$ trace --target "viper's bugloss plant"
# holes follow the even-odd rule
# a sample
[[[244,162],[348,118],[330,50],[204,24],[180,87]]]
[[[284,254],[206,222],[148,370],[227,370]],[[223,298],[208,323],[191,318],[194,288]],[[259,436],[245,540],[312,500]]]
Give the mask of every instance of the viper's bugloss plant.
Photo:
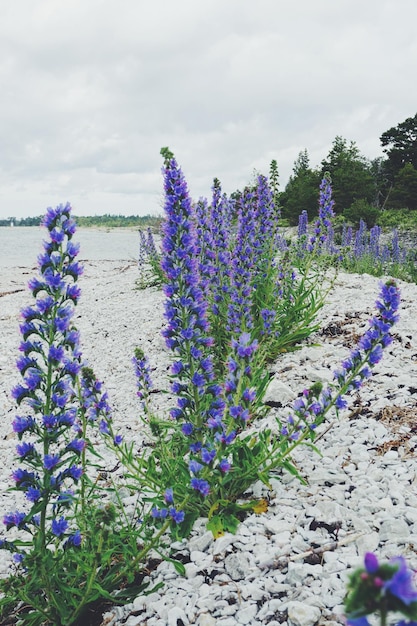
[[[380,563],[375,553],[367,552],[364,558],[364,566],[354,571],[349,577],[348,590],[345,600],[346,617],[348,626],[370,626],[367,616],[378,615],[381,626],[387,626],[390,615],[396,616],[401,615],[411,621],[403,620],[395,621],[395,626],[415,626],[417,622],[417,589],[414,583],[415,572],[408,568],[405,559],[401,556],[390,559],[388,563]]]
[[[337,256],[332,246],[332,206],[330,181],[325,177],[321,184],[319,215],[312,238],[308,239],[306,218],[300,225],[301,245],[284,242],[278,235],[278,214],[267,178],[261,176],[234,204],[222,192],[216,179],[211,202],[192,203],[183,173],[169,149],[164,149],[165,216],[161,257],[155,251],[153,240],[142,235],[143,248],[157,261],[165,296],[163,336],[173,359],[169,370],[172,407],[167,420],[152,415],[150,363],[139,347],[133,357],[139,405],[154,441],[142,451],[134,440],[126,443],[115,430],[109,400],[103,384],[83,360],[72,313],[81,293],[76,282],[83,268],[75,261],[79,249],[72,241],[75,228],[68,205],[48,210],[44,223],[50,235],[39,258],[39,276],[29,283],[36,304],[23,310],[21,354],[17,364],[23,380],[12,393],[21,410],[12,425],[19,441],[16,450],[21,466],[13,471],[14,489],[23,495],[26,505],[6,514],[3,521],[11,536],[1,540],[0,547],[12,553],[18,573],[0,586],[6,594],[0,605],[19,612],[19,623],[35,626],[51,623],[60,626],[74,624],[86,606],[101,598],[121,602],[130,597],[140,582],[144,559],[152,548],[163,553],[168,529],[174,538],[188,536],[197,516],[205,517],[214,537],[235,530],[246,511],[263,512],[267,502],[251,499],[251,487],[260,480],[268,487],[277,467],[304,479],[292,460],[293,449],[304,443],[313,447],[317,430],[330,412],[337,413],[348,406],[347,397],[367,380],[392,339],[390,333],[398,318],[400,295],[395,280],[384,283],[368,330],[334,374],[334,382],[326,387],[315,384],[297,398],[288,417],[278,416],[273,428],[262,421],[269,408],[262,402],[270,377],[267,364],[319,328],[316,316],[333,281],[322,287],[328,271],[323,246],[328,257]],[[123,487],[136,492],[137,504],[134,513],[125,513],[118,486],[107,476],[108,486],[101,487],[101,459],[88,433],[103,439],[107,448],[123,465]],[[390,594],[406,605],[410,595],[409,578],[400,562],[390,578],[383,579],[384,598]],[[378,250],[379,231],[374,231],[373,249]]]
[[[243,510],[257,510],[258,502],[241,502],[242,495],[259,479],[269,486],[270,473],[279,466],[297,474],[290,455],[299,443],[311,443],[317,427],[332,408],[337,411],[346,406],[344,396],[368,376],[383,347],[388,344],[387,334],[395,315],[389,321],[387,311],[399,305],[389,287],[384,288],[381,303],[381,314],[363,340],[352,368],[332,386],[324,390],[308,390],[296,404],[287,424],[279,423],[279,437],[267,430],[257,433],[254,422],[267,412],[262,400],[269,378],[265,365],[272,341],[284,341],[276,330],[285,309],[277,294],[289,288],[287,283],[297,281],[288,255],[288,279],[281,264],[276,262],[276,228],[274,224],[271,195],[266,180],[260,177],[255,188],[246,190],[240,201],[237,232],[233,239],[235,247],[229,249],[230,266],[222,279],[228,287],[222,292],[227,303],[226,334],[223,328],[221,347],[212,331],[210,312],[210,297],[218,283],[212,280],[215,259],[211,253],[208,216],[209,210],[205,203],[192,204],[184,177],[175,160],[170,157],[164,168],[166,217],[164,227],[162,267],[165,273],[165,316],[167,324],[163,334],[173,355],[171,390],[177,403],[171,411],[171,425],[162,426],[164,435],[157,440],[151,459],[158,460],[151,473],[159,488],[159,498],[153,511],[154,520],[164,521],[170,517],[164,494],[168,490],[175,502],[172,518],[175,536],[187,534],[197,515],[208,517],[208,526],[216,537],[226,530],[234,531]],[[291,291],[300,309],[303,297],[315,299],[317,275],[312,279],[310,274],[311,264],[305,263],[300,284]],[[330,229],[331,198],[328,181],[323,181],[322,220],[327,233]],[[177,512],[184,512],[184,518],[178,523]]]
[[[20,442],[16,448],[18,459],[25,466],[12,472],[16,490],[21,491],[31,506],[29,511],[8,514],[3,521],[8,529],[15,526],[33,538],[28,542],[41,552],[64,543],[80,546],[79,530],[65,516],[72,506],[73,497],[71,489],[80,481],[83,473],[80,458],[86,444],[81,436],[77,421],[76,382],[81,365],[80,360],[79,335],[72,323],[73,311],[81,292],[76,282],[83,269],[75,260],[79,247],[72,242],[76,222],[71,217],[69,205],[61,206],[48,210],[43,223],[49,231],[49,240],[44,242],[44,252],[38,257],[39,276],[28,283],[36,302],[22,310],[20,357],[16,363],[23,381],[13,389],[12,395],[22,410],[12,424]],[[22,563],[25,559],[25,551],[16,546],[15,555]]]
[[[139,232],[139,244],[138,267],[140,273],[140,277],[136,284],[141,289],[151,286],[160,288],[164,280],[163,273],[161,267],[161,253],[158,251],[152,231],[149,226],[145,234],[141,229]]]
[[[368,231],[365,222],[361,219],[358,230],[354,234],[352,228],[343,225],[340,254],[341,266],[349,272],[366,273],[377,276],[388,275],[404,280],[413,282],[417,281],[416,251],[400,243],[398,230],[394,229],[390,236],[383,237],[382,229],[377,225]]]
[[[333,408],[337,412],[348,407],[346,396],[361,387],[365,381],[372,376],[372,368],[382,359],[383,351],[392,341],[391,328],[399,320],[398,310],[400,303],[400,291],[395,281],[391,280],[381,285],[380,295],[375,304],[378,313],[370,320],[368,330],[360,339],[348,358],[343,361],[340,368],[334,372],[335,383],[323,389],[321,385],[315,385],[311,388],[304,391],[301,397],[297,398],[293,406],[293,413],[289,416],[286,424],[281,424],[281,435],[287,438],[288,449],[293,449],[293,442],[300,442],[307,439],[314,440],[316,428],[323,422],[328,412]]]
[[[15,565],[15,573],[1,582],[0,616],[13,614],[19,624],[38,626],[46,623],[61,626],[75,623],[89,604],[100,598],[106,597],[121,585],[128,591],[135,575],[143,566],[143,558],[152,543],[147,544],[146,526],[137,527],[124,515],[118,515],[105,490],[96,485],[88,470],[96,470],[90,456],[96,456],[88,430],[105,435],[115,448],[121,444],[121,437],[113,434],[110,409],[107,396],[82,358],[78,332],[73,323],[74,309],[81,294],[77,281],[83,269],[76,259],[80,247],[72,241],[76,224],[71,216],[71,208],[68,204],[48,209],[43,224],[47,228],[48,237],[38,258],[39,275],[28,282],[35,303],[22,309],[20,356],[16,363],[22,379],[11,393],[20,409],[12,424],[19,443],[15,446],[19,466],[11,472],[15,491],[22,493],[19,509],[5,514],[3,521],[11,539],[0,539],[0,548],[11,551]],[[118,602],[129,596],[129,592],[113,599]]]

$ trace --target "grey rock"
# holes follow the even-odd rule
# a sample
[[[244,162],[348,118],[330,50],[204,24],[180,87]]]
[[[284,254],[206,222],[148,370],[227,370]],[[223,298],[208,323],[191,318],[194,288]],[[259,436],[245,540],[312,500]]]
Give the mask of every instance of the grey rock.
[[[232,580],[237,581],[241,580],[245,578],[249,571],[249,561],[246,555],[241,553],[232,553],[226,557],[225,562],[225,567],[226,571]]]
[[[254,619],[258,611],[258,607],[254,604],[250,604],[239,610],[236,614],[236,619],[238,623],[243,625],[250,624],[254,624]]]
[[[213,535],[209,530],[202,535],[198,535],[191,538],[189,542],[189,547],[190,551],[196,551],[205,552],[208,548],[214,541]]]
[[[290,626],[313,626],[317,623],[321,616],[321,611],[319,607],[309,606],[297,601],[292,601],[288,603],[288,618]]]
[[[396,541],[398,542],[405,541],[409,538],[410,532],[410,528],[404,520],[400,518],[398,519],[388,519],[384,521],[381,525],[379,533],[379,537],[380,541]]]
[[[266,390],[265,395],[263,399],[264,403],[272,402],[274,403],[278,403],[283,407],[291,403],[296,397],[296,393],[287,385],[277,378],[273,377],[270,381]]]
[[[176,607],[172,607],[168,612],[168,626],[178,626],[178,620],[181,620],[185,626],[186,626],[190,623],[183,609]]]

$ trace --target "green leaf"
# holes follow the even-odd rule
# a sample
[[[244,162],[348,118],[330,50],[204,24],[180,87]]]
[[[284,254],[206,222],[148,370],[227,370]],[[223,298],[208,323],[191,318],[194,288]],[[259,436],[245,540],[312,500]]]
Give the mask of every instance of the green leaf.
[[[175,559],[172,559],[168,557],[164,557],[164,560],[168,562],[173,564],[174,567],[178,574],[182,575],[180,576],[185,576],[186,574],[186,570],[183,564],[179,561]]]
[[[211,531],[213,535],[214,539],[216,539],[224,535],[225,533],[225,529],[223,525],[223,521],[221,516],[219,515],[215,515],[208,521],[207,525],[207,529]]]

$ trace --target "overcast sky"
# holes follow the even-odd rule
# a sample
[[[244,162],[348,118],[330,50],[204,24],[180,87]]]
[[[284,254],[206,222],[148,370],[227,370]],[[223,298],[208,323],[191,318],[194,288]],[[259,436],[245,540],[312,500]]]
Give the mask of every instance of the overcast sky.
[[[417,113],[417,0],[145,0],[1,0],[0,7],[0,217],[41,215],[46,207],[70,200],[77,215],[110,213],[137,214],[162,213],[161,146],[170,146],[183,170],[193,197],[209,196],[213,177],[218,177],[228,194],[251,180],[254,170],[267,174],[271,158],[278,160],[281,188],[285,186],[299,152],[307,147],[313,168],[325,158],[336,135],[355,141],[366,158],[381,156],[380,134]]]

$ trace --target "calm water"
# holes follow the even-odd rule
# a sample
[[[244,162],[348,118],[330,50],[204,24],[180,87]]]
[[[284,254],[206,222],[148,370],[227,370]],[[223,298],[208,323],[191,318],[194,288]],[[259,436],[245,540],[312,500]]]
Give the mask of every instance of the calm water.
[[[79,228],[74,237],[74,241],[80,242],[80,253],[78,259],[83,260],[134,260],[138,259],[139,239],[138,230],[106,230],[85,229]],[[42,227],[0,227],[0,267],[29,266],[36,264],[37,257],[42,249],[42,242],[47,236],[47,230]]]

